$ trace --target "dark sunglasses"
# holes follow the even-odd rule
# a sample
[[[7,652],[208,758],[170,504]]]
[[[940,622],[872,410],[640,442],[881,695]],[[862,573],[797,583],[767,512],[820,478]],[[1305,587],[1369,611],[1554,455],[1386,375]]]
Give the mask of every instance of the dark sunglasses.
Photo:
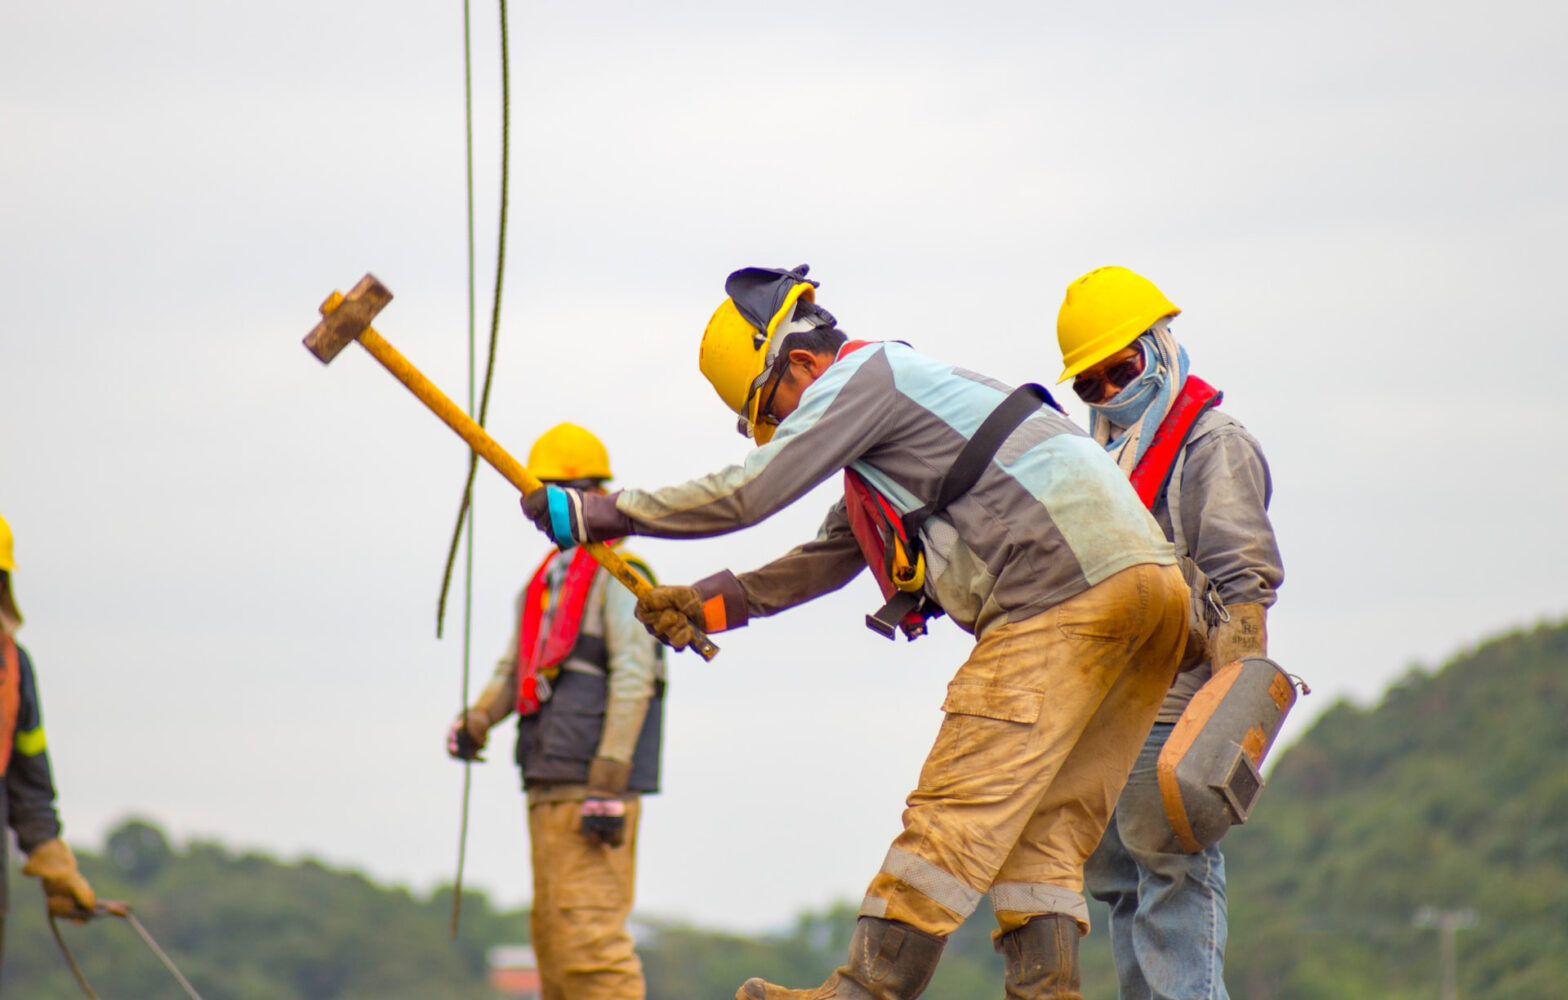
[[[1121,390],[1144,372],[1144,361],[1141,351],[1134,356],[1110,366],[1101,372],[1084,374],[1075,379],[1072,385],[1074,392],[1087,403],[1098,404],[1105,398],[1107,386]]]

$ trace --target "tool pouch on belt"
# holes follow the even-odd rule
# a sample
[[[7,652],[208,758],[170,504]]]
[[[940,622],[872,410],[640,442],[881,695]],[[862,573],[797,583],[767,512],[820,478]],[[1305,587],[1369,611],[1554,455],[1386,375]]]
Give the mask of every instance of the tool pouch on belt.
[[[845,469],[846,500],[852,531],[887,600],[881,609],[865,618],[868,627],[892,640],[896,628],[912,639],[926,633],[925,621],[942,613],[940,608],[925,595],[925,561],[919,532],[929,517],[940,513],[974,486],[1006,438],[1025,420],[1044,404],[1060,410],[1046,389],[1032,382],[1015,389],[982,423],[938,484],[937,494],[930,502],[901,516],[882,495],[854,470]]]

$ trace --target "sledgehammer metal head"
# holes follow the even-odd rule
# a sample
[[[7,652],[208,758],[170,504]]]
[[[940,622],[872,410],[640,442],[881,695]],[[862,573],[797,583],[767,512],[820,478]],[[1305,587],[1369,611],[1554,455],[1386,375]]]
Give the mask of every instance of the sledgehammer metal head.
[[[392,293],[371,274],[367,273],[351,290],[346,297],[335,291],[319,308],[324,317],[303,340],[304,346],[324,364],[329,363],[347,346],[369,329],[373,319],[392,299]]]

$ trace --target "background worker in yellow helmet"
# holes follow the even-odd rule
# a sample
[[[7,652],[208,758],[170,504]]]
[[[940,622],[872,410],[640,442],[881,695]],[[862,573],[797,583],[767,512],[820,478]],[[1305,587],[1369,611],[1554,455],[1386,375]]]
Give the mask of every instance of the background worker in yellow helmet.
[[[1200,575],[1194,606],[1206,614],[1193,633],[1208,640],[1193,655],[1202,665],[1182,672],[1167,696],[1102,840],[1085,870],[1088,892],[1108,903],[1121,1000],[1224,1000],[1228,995],[1222,976],[1227,927],[1224,859],[1217,845],[1187,854],[1167,820],[1156,771],[1158,756],[1191,697],[1217,666],[1266,651],[1265,614],[1284,575],[1267,508],[1272,490],[1269,470],[1259,443],[1232,416],[1218,409],[1222,394],[1188,371],[1188,357],[1169,329],[1179,311],[1152,282],[1125,268],[1104,266],[1069,284],[1059,315],[1058,335],[1067,378],[1091,411],[1091,433],[1126,472],[1181,557],[1192,559]]]
[[[13,638],[23,621],[17,605],[12,577],[15,567],[12,533],[8,523],[0,517],[0,779],[0,818],[16,835],[18,846],[27,857],[22,873],[41,878],[49,912],[81,921],[90,916],[97,902],[93,889],[79,872],[70,849],[60,837],[62,825],[58,815],[36,680],[28,653]],[[3,952],[7,895],[5,880],[9,866],[5,857],[8,837],[0,836],[0,956]]]
[[[518,627],[495,672],[471,707],[455,720],[448,734],[448,750],[455,758],[476,759],[492,727],[515,711],[519,713],[516,755],[527,797],[534,891],[530,931],[541,975],[543,1000],[640,1000],[646,994],[641,965],[626,924],[634,899],[635,858],[641,795],[658,792],[664,681],[663,649],[635,618],[636,597],[582,550],[552,550],[517,597]],[[612,476],[606,448],[591,432],[565,422],[542,434],[529,453],[528,466],[540,479],[597,495]],[[646,565],[622,550],[621,555],[651,581]]]
[[[1039,385],[1013,389],[976,373],[928,358],[899,342],[847,342],[801,268],[737,270],[703,337],[698,366],[759,446],[741,464],[669,489],[601,494],[548,486],[524,497],[525,512],[560,545],[637,534],[683,537],[718,535],[760,522],[829,477],[845,472],[846,496],[831,508],[818,537],[752,573],[719,573],[690,587],[656,587],[639,602],[638,615],[673,646],[690,642],[693,621],[716,633],[836,590],[870,565],[889,602],[873,619],[879,632],[918,634],[925,618],[944,613],[978,640],[946,691],[944,721],[904,814],[904,826],[866,892],[845,964],[820,988],[800,992],[751,978],[736,995],[754,1000],[909,1000],[926,988],[948,937],[988,894],[999,921],[996,945],[1006,958],[1007,996],[1017,998],[1078,998],[1077,942],[1088,921],[1081,872],[1175,672],[1186,639],[1187,591],[1169,544],[1107,454],[1057,410]]]

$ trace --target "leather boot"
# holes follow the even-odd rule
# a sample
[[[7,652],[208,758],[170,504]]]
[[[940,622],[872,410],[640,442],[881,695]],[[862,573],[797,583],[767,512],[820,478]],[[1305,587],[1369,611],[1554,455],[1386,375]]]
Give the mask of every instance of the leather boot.
[[[850,943],[848,960],[820,987],[807,990],[791,990],[768,983],[760,978],[751,978],[737,991],[736,1000],[914,1000],[930,982],[945,944],[945,938],[933,936],[901,922],[863,916],[859,919]]]
[[[996,948],[1005,958],[1005,995],[1008,1000],[1082,1000],[1079,960],[1079,930],[1077,921],[1069,915],[1056,913],[1034,917],[1022,927],[1001,936],[996,943]]]

